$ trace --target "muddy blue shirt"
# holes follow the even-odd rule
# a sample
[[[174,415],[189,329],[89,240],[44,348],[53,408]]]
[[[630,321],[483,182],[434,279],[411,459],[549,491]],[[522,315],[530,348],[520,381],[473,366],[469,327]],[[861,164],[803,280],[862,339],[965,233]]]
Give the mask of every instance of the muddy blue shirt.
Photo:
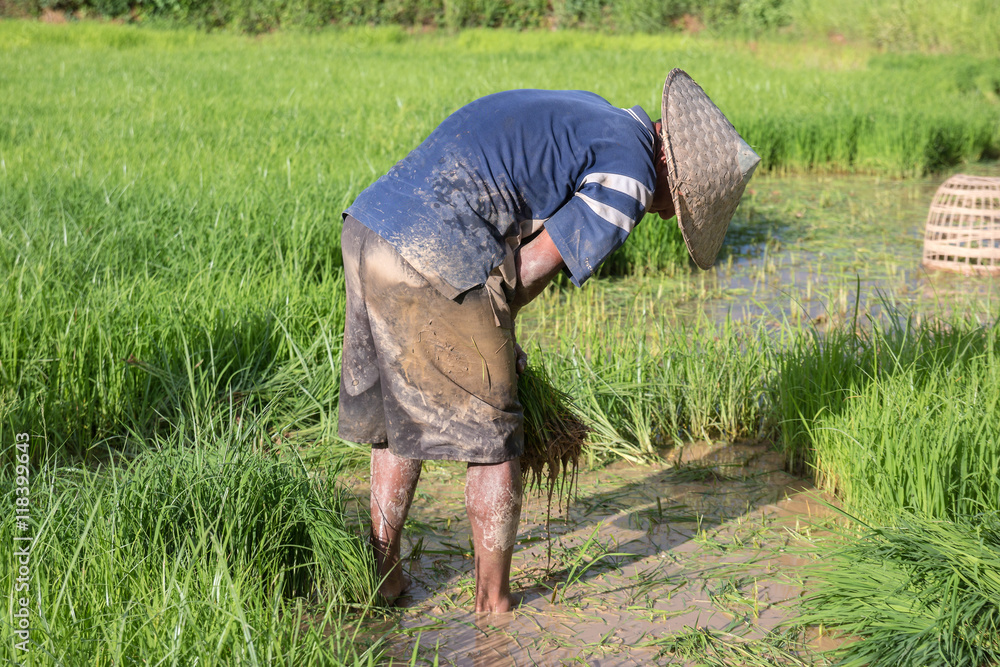
[[[452,113],[422,144],[359,195],[346,212],[383,237],[430,283],[449,298],[483,283],[511,250],[510,238],[535,233],[544,223],[575,284],[580,286],[612,251],[620,246],[649,206],[655,184],[653,124],[641,108],[619,109],[595,94],[579,91],[516,90],[485,96]]]

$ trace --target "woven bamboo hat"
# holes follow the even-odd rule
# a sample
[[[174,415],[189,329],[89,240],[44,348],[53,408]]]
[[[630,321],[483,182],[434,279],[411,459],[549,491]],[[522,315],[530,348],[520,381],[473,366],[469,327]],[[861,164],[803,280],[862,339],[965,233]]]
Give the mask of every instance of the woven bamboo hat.
[[[687,73],[680,69],[673,69],[665,79],[662,99],[661,132],[667,163],[670,189],[680,229],[690,254],[698,266],[703,269],[711,267],[721,247],[729,224],[746,186],[760,159],[700,87]]]

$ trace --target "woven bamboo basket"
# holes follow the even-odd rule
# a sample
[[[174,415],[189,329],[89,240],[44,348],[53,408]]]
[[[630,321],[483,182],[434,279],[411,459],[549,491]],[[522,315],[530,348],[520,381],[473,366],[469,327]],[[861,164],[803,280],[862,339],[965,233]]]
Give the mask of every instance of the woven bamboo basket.
[[[985,273],[1000,275],[1000,179],[956,174],[939,187],[933,199],[926,224],[923,257],[923,263],[926,267],[968,274]]]

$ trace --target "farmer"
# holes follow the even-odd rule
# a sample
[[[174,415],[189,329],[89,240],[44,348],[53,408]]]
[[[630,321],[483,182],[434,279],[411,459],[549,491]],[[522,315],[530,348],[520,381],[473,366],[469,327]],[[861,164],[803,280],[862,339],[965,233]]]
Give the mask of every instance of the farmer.
[[[517,376],[527,362],[513,334],[516,315],[562,270],[579,287],[626,238],[646,212],[677,218],[691,256],[702,269],[712,265],[745,186],[759,159],[695,82],[683,71],[674,69],[664,83],[661,121],[653,123],[640,107],[618,109],[595,94],[579,91],[513,90],[483,97],[454,112],[419,146],[363,192],[345,212],[342,239],[347,298],[338,432],[345,440],[371,444],[371,539],[382,580],[380,591],[391,602],[410,585],[399,564],[402,530],[425,459],[467,461],[465,502],[475,545],[476,612],[504,612],[514,607],[508,580],[521,507],[522,410],[517,397]]]

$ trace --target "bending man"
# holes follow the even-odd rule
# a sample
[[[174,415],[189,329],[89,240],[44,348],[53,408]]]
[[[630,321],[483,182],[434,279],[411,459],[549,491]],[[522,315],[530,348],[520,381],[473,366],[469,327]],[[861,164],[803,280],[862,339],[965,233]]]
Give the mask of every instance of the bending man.
[[[508,611],[514,604],[508,579],[521,506],[522,409],[517,399],[517,376],[525,361],[514,339],[515,316],[561,270],[579,287],[626,238],[646,212],[668,219],[676,213],[691,256],[704,269],[714,262],[732,214],[759,159],[695,82],[680,70],[673,70],[664,85],[661,121],[652,122],[640,107],[621,110],[594,94],[580,91],[514,90],[483,97],[452,113],[425,141],[367,189],[346,209],[342,237],[347,295],[339,428],[344,440],[372,444],[371,477],[372,542],[383,579],[381,593],[391,602],[409,585],[399,564],[402,530],[425,459],[467,461],[466,500],[475,549],[476,611]]]

